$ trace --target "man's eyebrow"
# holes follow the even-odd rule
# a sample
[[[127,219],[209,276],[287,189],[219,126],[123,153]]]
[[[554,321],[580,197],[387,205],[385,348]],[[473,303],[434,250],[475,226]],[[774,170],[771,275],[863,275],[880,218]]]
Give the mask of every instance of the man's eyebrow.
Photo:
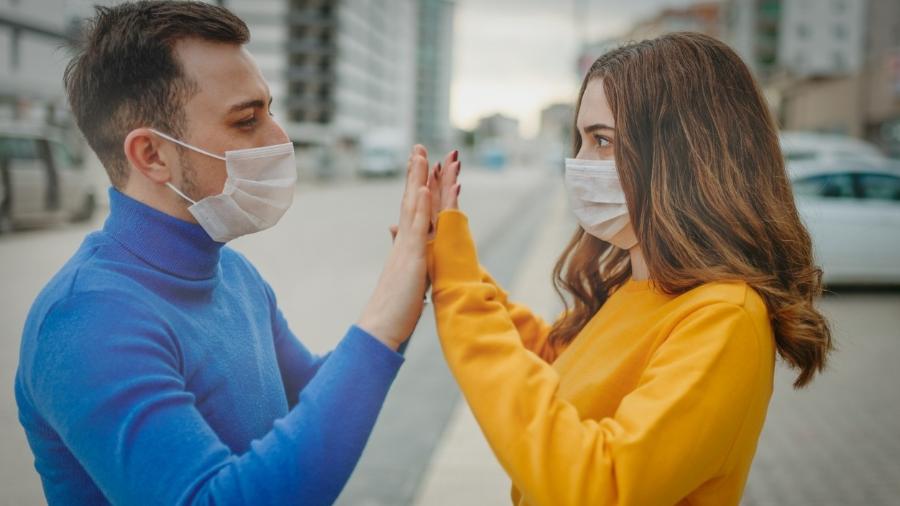
[[[251,108],[264,108],[267,104],[263,100],[259,99],[252,99],[234,105],[230,107],[228,112],[231,113],[239,111],[244,109]],[[269,97],[268,106],[271,106],[274,97]]]
[[[610,130],[614,132],[615,130],[614,128],[605,124],[601,123],[597,123],[586,127],[583,130],[588,133],[598,130]]]

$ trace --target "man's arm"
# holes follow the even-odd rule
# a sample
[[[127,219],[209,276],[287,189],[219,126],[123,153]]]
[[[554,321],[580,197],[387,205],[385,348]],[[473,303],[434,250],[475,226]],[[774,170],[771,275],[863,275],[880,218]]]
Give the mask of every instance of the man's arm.
[[[330,353],[323,355],[315,355],[308,350],[290,329],[281,311],[276,308],[277,319],[274,330],[275,350],[279,368],[288,402],[289,408],[293,408],[299,401],[299,394],[316,374],[328,358]]]
[[[389,387],[403,358],[357,327],[353,327],[301,391],[299,403],[262,438],[251,443],[250,450],[240,455],[231,452],[197,410],[193,394],[185,389],[179,346],[154,314],[141,306],[141,301],[107,293],[89,291],[58,302],[44,321],[35,350],[34,363],[23,373],[24,390],[107,498],[114,504],[332,504],[349,477],[365,445]]]
[[[277,304],[277,299],[270,285],[260,277],[260,281],[265,287],[272,314],[272,323],[275,351],[289,407],[293,408],[299,400],[299,394],[320,368],[330,354],[319,356],[310,352],[290,329],[289,325]]]

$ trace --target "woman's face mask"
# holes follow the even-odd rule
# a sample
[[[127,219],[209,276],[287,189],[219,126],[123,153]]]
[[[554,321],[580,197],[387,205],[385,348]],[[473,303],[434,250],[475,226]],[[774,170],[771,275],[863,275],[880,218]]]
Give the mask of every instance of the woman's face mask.
[[[587,160],[568,158],[565,161],[565,183],[573,212],[584,230],[591,235],[626,250],[635,246],[637,242],[629,217],[624,193],[621,187],[614,160]]]

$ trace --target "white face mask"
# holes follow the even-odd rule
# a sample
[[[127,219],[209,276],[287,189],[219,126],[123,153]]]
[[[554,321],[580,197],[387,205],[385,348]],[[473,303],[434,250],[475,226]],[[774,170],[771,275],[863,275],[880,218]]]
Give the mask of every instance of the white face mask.
[[[267,229],[275,225],[292,204],[297,177],[293,143],[288,143],[256,148],[226,151],[224,157],[206,151],[183,142],[151,128],[157,135],[202,154],[225,161],[227,177],[221,194],[207,197],[197,201],[192,200],[170,183],[165,183],[179,195],[192,204],[188,210],[214,241],[226,242],[238,237]]]
[[[621,187],[614,160],[586,160],[565,158],[565,182],[573,212],[584,230],[591,235],[622,249],[629,249],[635,246],[638,242],[631,227],[624,193]]]

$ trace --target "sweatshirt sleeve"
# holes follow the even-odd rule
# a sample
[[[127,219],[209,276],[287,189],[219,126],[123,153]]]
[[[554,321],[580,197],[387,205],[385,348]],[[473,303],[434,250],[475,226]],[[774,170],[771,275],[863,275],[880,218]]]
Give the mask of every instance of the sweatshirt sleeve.
[[[348,479],[366,443],[387,392],[403,359],[357,327],[353,326],[302,391],[298,404],[243,454],[234,454],[218,437],[195,406],[195,396],[185,389],[179,345],[163,322],[137,301],[108,293],[90,292],[77,294],[56,303],[42,323],[32,365],[23,375],[27,394],[106,497],[114,504],[251,504],[266,505],[297,504],[320,505],[332,504]]]
[[[479,265],[480,282],[495,287],[497,300],[506,310],[521,339],[522,343],[525,348],[541,357],[548,362],[552,362],[554,354],[550,347],[545,345],[552,326],[539,316],[535,314],[526,306],[510,301],[508,293],[500,286],[483,266]],[[434,241],[430,241],[427,250],[429,279],[434,279]]]
[[[742,306],[718,302],[688,314],[653,354],[636,388],[625,397],[612,418],[584,419],[572,404],[558,396],[559,376],[553,368],[526,351],[496,288],[482,280],[465,215],[457,211],[444,211],[436,229],[433,298],[439,335],[447,361],[495,455],[530,505],[542,506],[674,504],[701,484],[723,472],[743,426],[765,383],[763,352],[752,319]]]

